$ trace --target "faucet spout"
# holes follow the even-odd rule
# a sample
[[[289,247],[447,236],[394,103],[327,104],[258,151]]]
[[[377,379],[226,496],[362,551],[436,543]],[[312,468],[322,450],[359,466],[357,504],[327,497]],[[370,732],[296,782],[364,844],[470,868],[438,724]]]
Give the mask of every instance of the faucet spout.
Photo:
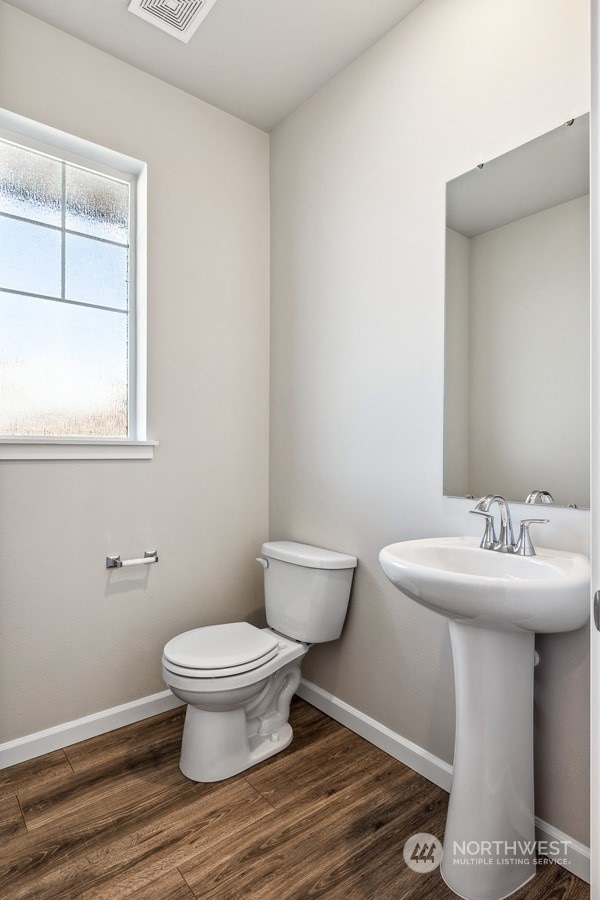
[[[476,505],[475,510],[479,512],[488,513],[493,504],[497,504],[500,515],[500,528],[497,546],[493,548],[500,552],[513,553],[515,544],[511,516],[508,503],[502,496],[498,495],[489,494],[480,499]]]
[[[530,491],[524,503],[533,504],[549,504],[554,503],[554,499],[550,492],[543,490]]]

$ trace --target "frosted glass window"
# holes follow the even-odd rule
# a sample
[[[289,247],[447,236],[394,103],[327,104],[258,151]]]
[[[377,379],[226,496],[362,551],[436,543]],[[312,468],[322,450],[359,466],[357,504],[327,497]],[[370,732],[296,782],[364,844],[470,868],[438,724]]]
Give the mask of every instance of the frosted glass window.
[[[18,291],[61,297],[61,232],[43,226],[12,218],[0,216],[0,286],[3,290]]]
[[[127,437],[127,316],[121,313],[0,293],[0,320],[2,324],[2,346],[0,350],[0,433],[21,436],[88,436]]]
[[[59,160],[0,140],[0,169],[2,176],[0,183],[0,212],[10,214],[61,227],[62,163]]]
[[[130,278],[131,177],[112,177],[110,168],[101,172],[0,138],[0,436],[105,437],[129,438],[129,411],[129,368],[132,351],[130,328]]]
[[[124,244],[128,243],[129,201],[129,185],[74,166],[68,166],[66,170],[66,228],[76,231]]]
[[[127,248],[76,235],[66,234],[66,268],[65,272],[66,284],[65,289],[67,298],[71,300],[87,302],[99,305],[127,310],[128,300],[128,253]]]

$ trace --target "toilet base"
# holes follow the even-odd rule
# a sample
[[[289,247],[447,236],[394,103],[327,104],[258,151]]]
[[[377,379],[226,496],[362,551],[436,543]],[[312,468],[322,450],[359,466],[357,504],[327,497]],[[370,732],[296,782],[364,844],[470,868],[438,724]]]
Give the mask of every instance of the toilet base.
[[[257,683],[248,687],[245,693],[237,692],[197,695],[194,702],[188,702],[183,734],[179,768],[189,780],[206,783],[218,781],[234,776],[285,749],[292,742],[293,732],[288,722],[290,702],[300,681],[300,660],[296,659]],[[189,701],[192,696],[191,692],[176,691],[177,695]]]
[[[188,779],[204,783],[216,782],[234,776],[285,749],[292,742],[293,734],[291,726],[287,723],[271,735],[254,735],[244,742],[245,746],[235,748],[230,742],[226,757],[198,752],[202,749],[197,742],[192,748],[183,743],[179,766],[180,770]],[[188,714],[202,711],[188,707]],[[186,728],[188,723],[186,713]]]

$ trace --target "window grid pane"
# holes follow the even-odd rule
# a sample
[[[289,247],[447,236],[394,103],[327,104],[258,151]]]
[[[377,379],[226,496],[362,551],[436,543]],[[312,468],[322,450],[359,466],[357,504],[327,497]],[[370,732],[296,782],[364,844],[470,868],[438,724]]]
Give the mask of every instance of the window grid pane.
[[[0,140],[0,168],[2,175],[0,186],[0,212],[59,227],[61,222],[61,194],[62,162],[37,152]]]
[[[72,305],[3,294],[0,298],[0,318],[11,339],[0,351],[0,382],[2,386],[0,408],[0,433],[21,436],[59,435],[73,437],[127,437],[127,317],[101,309],[76,307]]]
[[[65,227],[72,231],[110,240],[123,245],[128,244],[129,192],[129,185],[99,174],[70,165],[66,168],[65,175],[66,179],[64,201]]]
[[[23,221],[17,218],[0,217],[0,286],[6,290],[16,290],[38,295],[61,296],[61,231],[46,228],[37,224]]]
[[[97,241],[85,236],[65,234],[63,274],[67,298],[76,297],[79,301],[102,307],[118,308],[126,312],[128,305],[128,252],[126,247]]]
[[[130,184],[0,139],[0,339],[0,434],[19,436],[83,436],[128,437],[129,291],[129,246]]]

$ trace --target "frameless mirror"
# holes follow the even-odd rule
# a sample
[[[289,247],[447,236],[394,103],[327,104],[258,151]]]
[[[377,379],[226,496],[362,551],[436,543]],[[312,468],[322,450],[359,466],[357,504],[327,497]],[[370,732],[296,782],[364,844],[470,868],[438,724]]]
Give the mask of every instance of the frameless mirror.
[[[589,118],[586,114],[447,183],[446,187],[445,378],[444,436],[444,495],[478,497],[491,492],[522,503],[532,491],[547,491],[557,505],[589,508],[589,262]]]

